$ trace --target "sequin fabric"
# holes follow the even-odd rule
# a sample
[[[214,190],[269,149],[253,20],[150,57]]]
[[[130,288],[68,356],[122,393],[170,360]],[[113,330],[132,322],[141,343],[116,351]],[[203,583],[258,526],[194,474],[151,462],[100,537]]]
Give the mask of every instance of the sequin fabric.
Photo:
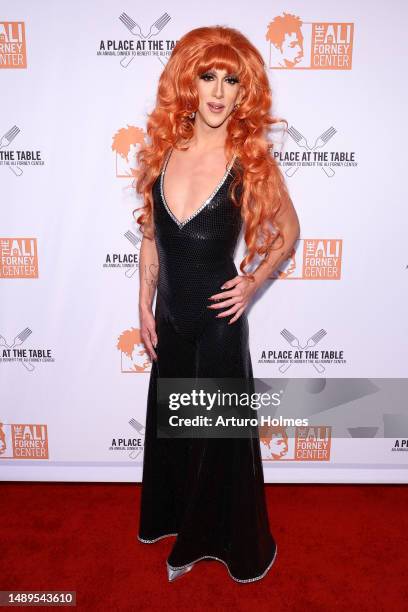
[[[156,242],[159,259],[159,268],[158,291],[163,309],[177,331],[194,341],[202,334],[206,323],[213,319],[214,314],[206,308],[209,296],[222,291],[220,287],[224,281],[237,275],[237,269],[233,260],[235,248],[242,224],[240,209],[234,206],[226,195],[233,176],[230,166],[207,200],[185,221],[179,222],[170,209],[164,196],[164,175],[169,158],[168,154],[162,172],[153,187]]]
[[[240,209],[234,205],[229,195],[229,188],[234,172],[234,158],[210,196],[188,219],[181,221],[175,217],[165,199],[163,179],[169,155],[152,189],[159,268],[155,313],[158,342],[156,349],[158,359],[152,363],[148,390],[141,502],[138,538],[140,542],[153,543],[167,536],[177,536],[167,560],[168,568],[177,569],[205,559],[219,560],[227,567],[229,576],[239,582],[251,582],[264,577],[275,560],[277,547],[270,530],[264,490],[264,482],[259,437],[245,438],[161,438],[157,436],[157,382],[159,377],[172,378],[238,377],[253,380],[251,357],[249,349],[249,327],[245,310],[237,321],[228,326],[231,316],[216,318],[217,310],[207,309],[209,295],[220,292],[221,285],[238,274],[234,261],[234,253],[242,225]]]

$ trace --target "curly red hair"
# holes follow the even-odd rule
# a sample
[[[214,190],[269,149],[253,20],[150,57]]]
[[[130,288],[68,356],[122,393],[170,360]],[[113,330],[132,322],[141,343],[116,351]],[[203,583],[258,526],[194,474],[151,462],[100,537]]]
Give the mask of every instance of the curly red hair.
[[[272,97],[264,61],[260,53],[240,31],[229,27],[217,25],[212,27],[199,27],[185,34],[176,44],[159,80],[155,109],[148,115],[147,134],[151,142],[143,144],[136,156],[139,168],[135,191],[144,198],[144,206],[134,209],[133,214],[141,207],[144,211],[136,220],[144,231],[144,226],[150,226],[153,216],[152,186],[161,171],[164,157],[171,147],[183,149],[178,143],[190,140],[194,132],[194,120],[189,115],[198,108],[199,100],[194,83],[195,77],[211,69],[225,69],[228,74],[236,74],[244,91],[244,95],[240,105],[229,117],[225,150],[226,158],[231,160],[233,153],[237,154],[235,175],[230,187],[230,194],[234,205],[241,206],[241,213],[244,223],[244,237],[248,252],[240,264],[240,271],[253,279],[251,274],[245,272],[245,268],[253,261],[256,255],[265,256],[281,234],[274,219],[283,202],[290,198],[284,179],[273,155],[273,144],[267,139],[270,126],[281,121],[288,125],[286,120],[273,117],[270,113]],[[239,201],[236,194],[237,186],[241,187]]]

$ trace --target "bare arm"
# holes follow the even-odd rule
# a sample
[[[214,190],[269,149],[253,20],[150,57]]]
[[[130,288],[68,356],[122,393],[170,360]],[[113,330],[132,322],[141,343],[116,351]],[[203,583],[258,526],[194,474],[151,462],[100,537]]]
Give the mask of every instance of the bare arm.
[[[157,344],[157,336],[155,326],[155,320],[152,310],[152,306],[156,290],[159,266],[156,244],[154,238],[150,238],[143,236],[140,252],[139,277],[140,281],[139,298],[139,313],[142,339],[151,358],[156,360],[157,356],[154,348]]]
[[[255,282],[256,288],[259,288],[267,278],[269,278],[282,262],[286,260],[300,234],[300,226],[298,216],[291,200],[289,200],[276,216],[275,221],[280,230],[283,242],[281,248],[269,251],[268,255],[264,258],[254,272]],[[279,236],[279,244],[282,241]]]
[[[263,283],[279,266],[288,256],[300,234],[300,226],[297,214],[294,208],[291,199],[281,207],[273,222],[279,228],[281,236],[277,240],[281,243],[281,248],[270,249],[269,253],[264,258],[253,273],[254,279],[254,283],[245,275],[239,274],[222,285],[223,293],[216,293],[209,297],[210,300],[215,300],[218,302],[208,305],[208,308],[216,310],[228,308],[215,316],[220,317],[232,316],[228,323],[232,324],[238,319],[251,300],[253,295]]]

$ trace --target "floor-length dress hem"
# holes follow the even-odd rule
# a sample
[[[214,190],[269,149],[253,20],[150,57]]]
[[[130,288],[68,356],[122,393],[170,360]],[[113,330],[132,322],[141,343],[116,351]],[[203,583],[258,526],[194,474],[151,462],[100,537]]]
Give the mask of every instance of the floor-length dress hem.
[[[137,534],[137,539],[142,542],[145,543],[153,543],[165,537],[173,536],[177,536],[179,534],[177,533],[167,533],[169,534],[164,534],[153,539],[146,539],[142,538],[138,535]]]
[[[224,564],[227,569],[230,576],[234,581],[242,583],[247,583],[256,581],[262,579],[267,573],[272,566],[276,558],[277,554],[277,545],[275,545],[275,551],[272,559],[269,563],[265,570],[258,576],[246,579],[240,579],[236,577],[232,574],[228,565],[226,561],[218,557],[210,555],[204,555],[182,566],[174,566],[170,565],[167,560],[167,567],[171,570],[180,570],[198,562],[198,561],[206,559],[211,559],[219,561]]]
[[[253,582],[262,579],[267,573],[272,566],[276,558],[277,554],[277,546],[275,543],[275,549],[274,554],[272,559],[269,563],[266,569],[259,575],[255,577],[246,579],[241,579],[237,578],[232,574],[226,561],[218,557],[210,555],[204,555],[193,561],[189,563],[185,564],[181,566],[172,566],[166,560],[167,567],[172,570],[178,570],[183,569],[188,566],[196,563],[201,560],[206,559],[211,559],[219,561],[225,565],[231,578],[236,581],[242,583]],[[153,543],[163,538],[171,536],[177,536],[179,533],[167,533],[169,534],[164,534],[153,539],[144,539],[137,535],[138,540],[144,543]]]

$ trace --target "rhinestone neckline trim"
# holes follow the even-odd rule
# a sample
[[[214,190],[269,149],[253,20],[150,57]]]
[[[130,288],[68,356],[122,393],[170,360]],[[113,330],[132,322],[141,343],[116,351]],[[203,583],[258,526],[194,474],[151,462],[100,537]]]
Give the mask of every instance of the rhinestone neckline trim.
[[[166,157],[165,162],[160,177],[160,189],[162,201],[169,215],[178,226],[181,229],[201,212],[210,202],[219,190],[225,181],[233,165],[236,158],[236,154],[234,154],[230,163],[225,173],[216,186],[210,195],[199,207],[199,208],[183,221],[180,221],[173,213],[168,205],[164,194],[164,190],[163,186],[165,173],[168,162],[173,149],[170,149]]]

